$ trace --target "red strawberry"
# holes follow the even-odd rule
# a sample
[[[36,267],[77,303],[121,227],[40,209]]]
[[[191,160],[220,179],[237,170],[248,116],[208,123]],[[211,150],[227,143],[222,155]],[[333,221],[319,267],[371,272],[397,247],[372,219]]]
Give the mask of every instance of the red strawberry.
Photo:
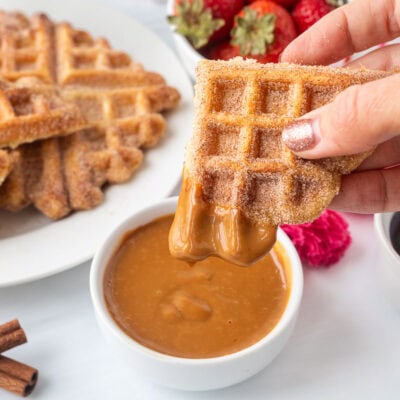
[[[233,24],[234,17],[244,4],[246,0],[176,0],[175,5],[175,15],[168,17],[169,22],[175,26],[176,31],[187,37],[195,48],[200,48],[211,42],[217,41],[228,37]]]
[[[298,0],[272,0],[276,3],[285,7],[285,8],[289,8],[293,6]],[[260,1],[258,0],[249,0],[248,3],[254,3],[256,1]]]
[[[310,27],[320,19],[327,14],[337,7],[346,3],[346,1],[342,0],[300,0],[293,9],[292,14],[294,20],[299,33],[302,33]]]
[[[237,13],[243,8],[245,4],[245,0],[204,0],[204,4],[206,8],[210,8],[214,17],[223,19],[226,23],[219,30],[214,33],[210,40],[211,44],[220,40],[228,38],[234,22],[234,18]]]
[[[223,41],[215,46],[211,48],[211,49],[206,55],[207,58],[217,60],[228,60],[235,57],[240,56],[239,47],[237,46],[232,46],[229,41]]]
[[[259,0],[244,8],[235,18],[234,27],[231,32],[232,40],[230,45],[238,47],[238,53],[245,58],[253,58],[263,63],[270,62],[278,62],[280,55],[284,49],[296,36],[296,30],[291,16],[284,8],[271,1],[263,0]]]

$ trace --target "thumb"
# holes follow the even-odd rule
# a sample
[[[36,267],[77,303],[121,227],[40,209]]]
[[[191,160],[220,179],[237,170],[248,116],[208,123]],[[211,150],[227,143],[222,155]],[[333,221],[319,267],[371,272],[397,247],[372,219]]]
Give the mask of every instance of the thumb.
[[[354,154],[369,150],[378,144],[388,140],[400,134],[400,73],[386,78],[361,85],[349,87],[337,96],[333,102],[311,112],[286,126],[282,133],[283,143],[291,150],[301,157],[311,159]]]

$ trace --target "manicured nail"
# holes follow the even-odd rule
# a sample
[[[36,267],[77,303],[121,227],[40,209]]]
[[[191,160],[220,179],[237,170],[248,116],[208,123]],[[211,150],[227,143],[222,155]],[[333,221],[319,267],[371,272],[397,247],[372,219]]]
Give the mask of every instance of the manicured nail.
[[[291,150],[295,152],[299,152],[311,149],[319,142],[319,130],[317,124],[318,124],[317,120],[307,119],[302,119],[294,121],[285,127],[282,133],[282,140],[285,145]]]

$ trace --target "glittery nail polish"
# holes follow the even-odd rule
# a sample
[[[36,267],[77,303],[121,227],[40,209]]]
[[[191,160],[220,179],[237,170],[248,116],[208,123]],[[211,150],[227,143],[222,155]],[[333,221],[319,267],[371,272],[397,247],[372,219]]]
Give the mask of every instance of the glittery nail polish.
[[[316,131],[315,120],[307,119],[301,119],[295,121],[291,123],[285,127],[282,133],[282,140],[285,145],[291,150],[295,152],[299,152],[311,149],[318,143],[319,137]]]

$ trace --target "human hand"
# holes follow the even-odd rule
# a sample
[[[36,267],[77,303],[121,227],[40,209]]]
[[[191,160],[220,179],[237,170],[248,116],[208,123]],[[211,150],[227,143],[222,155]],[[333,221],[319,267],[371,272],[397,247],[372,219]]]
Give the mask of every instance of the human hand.
[[[283,142],[300,157],[310,159],[359,153],[377,147],[373,153],[356,171],[342,178],[341,191],[331,204],[331,208],[346,211],[369,213],[400,210],[400,73],[366,84],[350,87],[337,96],[333,102],[304,116],[294,124],[287,127],[283,133]],[[360,51],[382,42],[390,40],[400,35],[400,0],[357,0],[330,13],[289,45],[282,55],[282,61],[306,64],[330,64],[356,52]],[[363,66],[373,69],[389,69],[400,65],[400,45],[392,45],[377,50],[349,64],[349,68]]]

